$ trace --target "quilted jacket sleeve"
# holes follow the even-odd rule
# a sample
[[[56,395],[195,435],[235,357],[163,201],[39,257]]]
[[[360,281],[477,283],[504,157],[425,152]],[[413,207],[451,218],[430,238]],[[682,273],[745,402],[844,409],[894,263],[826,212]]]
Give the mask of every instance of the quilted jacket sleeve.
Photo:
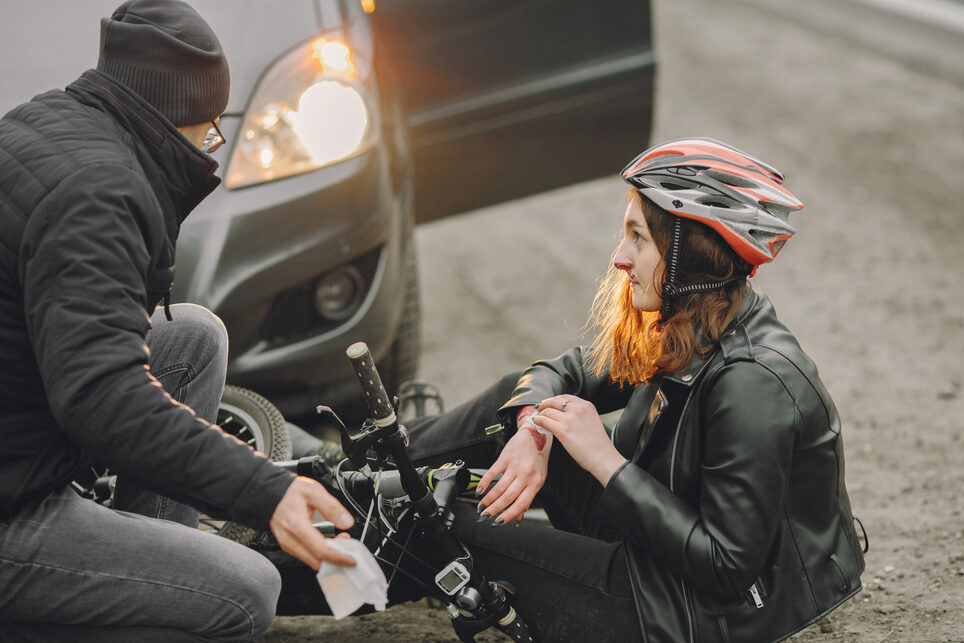
[[[514,411],[526,405],[535,404],[555,395],[570,394],[591,401],[596,407],[598,412],[602,414],[622,408],[633,391],[630,387],[621,389],[609,382],[608,371],[598,375],[589,373],[587,349],[577,346],[553,359],[537,361],[523,371],[513,395],[499,410],[500,415],[514,424]]]
[[[149,371],[145,338],[149,327],[144,280],[151,269],[149,250],[163,241],[163,223],[157,212],[145,212],[146,204],[155,203],[149,186],[127,168],[96,165],[79,170],[56,186],[27,222],[20,249],[19,262],[28,331],[54,417],[63,431],[92,456],[147,488],[255,527],[265,526],[293,476],[172,400]]]

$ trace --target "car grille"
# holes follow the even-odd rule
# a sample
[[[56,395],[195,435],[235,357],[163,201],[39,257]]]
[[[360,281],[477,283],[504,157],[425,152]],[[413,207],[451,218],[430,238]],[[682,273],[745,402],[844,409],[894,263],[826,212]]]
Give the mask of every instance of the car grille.
[[[304,339],[334,329],[346,322],[323,319],[315,307],[315,289],[317,282],[327,273],[323,273],[314,278],[280,293],[275,299],[270,312],[262,324],[259,332],[260,338],[271,346],[281,345]],[[359,271],[363,279],[363,292],[367,293],[373,281],[381,251],[380,247],[347,262]]]

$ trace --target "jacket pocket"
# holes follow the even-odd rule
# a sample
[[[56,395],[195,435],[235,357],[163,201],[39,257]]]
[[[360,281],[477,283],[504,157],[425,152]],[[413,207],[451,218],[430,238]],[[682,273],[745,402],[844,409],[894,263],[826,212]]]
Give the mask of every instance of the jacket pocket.
[[[731,639],[730,637],[729,630],[725,616],[717,616],[717,622],[720,632],[721,638],[724,643],[730,643]]]
[[[853,587],[853,582],[844,570],[843,564],[840,559],[836,554],[830,554],[829,559],[833,564],[840,578],[840,584],[837,589],[842,593],[849,593]]]

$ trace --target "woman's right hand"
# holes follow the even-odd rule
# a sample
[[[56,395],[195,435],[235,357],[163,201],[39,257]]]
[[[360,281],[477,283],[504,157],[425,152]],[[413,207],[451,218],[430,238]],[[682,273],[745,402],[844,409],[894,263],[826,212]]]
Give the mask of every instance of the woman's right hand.
[[[485,494],[479,502],[478,509],[483,516],[493,518],[493,525],[507,524],[514,520],[520,521],[544,483],[548,469],[548,458],[553,436],[538,432],[534,424],[528,419],[535,411],[535,407],[527,406],[520,410],[517,416],[517,431],[506,444],[497,460],[479,482],[477,490]],[[499,474],[503,474],[497,483],[490,485]]]

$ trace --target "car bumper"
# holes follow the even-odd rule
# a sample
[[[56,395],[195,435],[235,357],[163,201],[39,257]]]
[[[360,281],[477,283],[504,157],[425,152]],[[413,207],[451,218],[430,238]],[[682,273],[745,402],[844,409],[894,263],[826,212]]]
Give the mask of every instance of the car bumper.
[[[223,319],[231,339],[228,381],[264,394],[288,415],[301,415],[320,403],[335,406],[359,394],[350,365],[343,351],[354,341],[367,341],[376,360],[386,355],[395,337],[406,294],[405,259],[411,240],[411,197],[392,183],[387,149],[378,146],[359,156],[310,173],[236,190],[217,189],[186,221],[179,240],[174,301],[190,301],[208,307]],[[313,286],[320,276],[347,264],[355,265],[365,276],[365,288],[357,309],[344,321],[326,322],[313,308]]]

